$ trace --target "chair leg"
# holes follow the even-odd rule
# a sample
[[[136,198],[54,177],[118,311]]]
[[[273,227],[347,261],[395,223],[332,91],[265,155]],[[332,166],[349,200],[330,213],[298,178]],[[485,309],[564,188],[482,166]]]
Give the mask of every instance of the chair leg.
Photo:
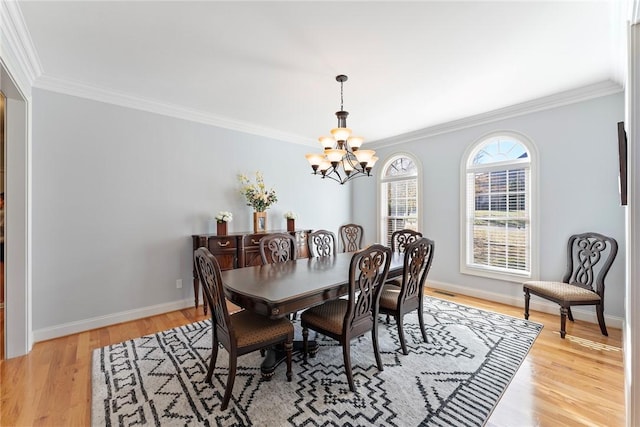
[[[286,355],[286,359],[287,369],[286,373],[287,377],[287,381],[291,382],[292,378],[292,357],[293,341],[293,337],[288,337],[287,341],[284,343],[284,347]]]
[[[421,309],[419,309],[418,314],[418,320],[420,323],[420,332],[422,332],[422,338],[425,342],[429,342],[427,339],[427,331],[424,327],[424,311]]]
[[[233,386],[234,385],[237,366],[237,355],[230,351],[229,356],[229,369],[227,383],[223,400],[221,406],[221,410],[226,410],[231,397]]]
[[[378,333],[378,329],[377,322],[375,322],[372,329],[372,339],[373,343],[374,353],[376,360],[377,366],[379,371],[383,371],[384,369],[381,359],[380,352],[379,353]]]
[[[524,292],[525,301],[524,310],[524,316],[527,321],[529,318],[529,313],[530,297],[530,293],[528,289],[525,289]]]
[[[600,305],[596,305],[596,308],[597,316],[600,328],[603,335],[608,336],[608,334],[605,323],[604,316],[604,309],[602,304],[598,304]]]
[[[563,338],[564,340],[566,333],[566,326],[567,308],[565,307],[560,307],[561,323],[560,334],[562,339]]]
[[[397,324],[398,332],[399,337],[402,350],[404,355],[408,354],[407,348],[405,340],[403,324],[403,320],[402,316],[398,315],[394,316],[394,317]]]
[[[216,341],[214,341],[212,347],[212,352],[209,366],[206,377],[206,382],[213,384],[212,379],[212,375],[214,371],[216,363],[219,345]]]
[[[390,322],[390,316],[387,312],[386,317],[386,324],[388,325]]]
[[[354,393],[356,391],[352,373],[351,365],[350,352],[350,342],[342,342],[344,364],[348,382],[350,390]]]
[[[572,313],[571,307],[567,307],[567,311],[568,319],[573,322],[574,322],[574,319]]]
[[[428,340],[424,323],[424,312],[423,305],[422,300],[423,302],[423,298],[421,295],[420,299],[421,298],[418,311],[419,323],[421,330],[422,336],[425,343],[429,342],[428,341]]]
[[[303,327],[302,331],[303,341],[303,361],[307,362],[308,346],[308,342],[309,332],[307,327]]]

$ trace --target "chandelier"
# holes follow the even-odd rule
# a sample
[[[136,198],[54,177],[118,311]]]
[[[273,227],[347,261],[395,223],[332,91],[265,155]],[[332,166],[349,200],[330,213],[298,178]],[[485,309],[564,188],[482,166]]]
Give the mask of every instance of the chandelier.
[[[323,136],[318,139],[324,150],[324,153],[312,153],[305,156],[312,168],[314,176],[320,174],[322,179],[329,178],[342,184],[354,178],[362,176],[370,176],[371,170],[378,159],[375,155],[375,151],[360,149],[364,138],[357,136],[351,136],[351,131],[346,124],[346,120],[349,113],[343,109],[343,83],[349,78],[345,75],[337,75],[336,79],[340,84],[340,111],[335,113],[338,120],[338,126],[330,131],[332,136]]]

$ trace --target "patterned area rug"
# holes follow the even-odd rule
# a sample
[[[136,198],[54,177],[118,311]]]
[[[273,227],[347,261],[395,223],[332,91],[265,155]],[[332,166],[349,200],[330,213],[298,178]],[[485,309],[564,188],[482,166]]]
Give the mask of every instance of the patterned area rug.
[[[240,357],[232,398],[227,411],[221,412],[219,408],[227,378],[228,354],[223,348],[219,351],[213,386],[204,382],[211,350],[211,328],[208,320],[95,350],[93,356],[92,389],[92,426],[130,425],[267,426],[301,425],[362,426],[376,425],[395,426],[480,426],[484,424],[516,372],[542,328],[541,324],[429,297],[425,297],[425,309],[428,343],[422,341],[416,313],[405,315],[405,332],[409,355],[402,355],[394,320],[388,326],[381,315],[379,333],[384,372],[377,371],[370,334],[352,342],[351,357],[357,393],[349,391],[343,364],[342,350],[337,342],[318,335],[319,350],[316,357],[304,363],[300,354],[294,356],[293,381],[287,383],[284,363],[278,367],[271,382],[261,380],[260,369],[261,357],[259,351]]]

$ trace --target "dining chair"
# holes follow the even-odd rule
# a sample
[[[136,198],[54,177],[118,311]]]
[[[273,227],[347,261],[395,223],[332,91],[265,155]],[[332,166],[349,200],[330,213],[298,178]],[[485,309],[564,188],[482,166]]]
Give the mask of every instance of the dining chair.
[[[355,392],[355,386],[351,367],[350,346],[351,340],[371,331],[372,335],[373,347],[378,370],[382,371],[383,367],[378,346],[378,306],[382,285],[386,280],[392,254],[390,248],[378,244],[374,244],[353,254],[350,262],[349,273],[348,295],[346,299],[338,298],[308,309],[301,314],[304,359],[306,362],[308,351],[308,343],[309,329],[339,341],[342,347],[345,369],[350,390]]]
[[[566,332],[566,318],[573,322],[574,320],[571,310],[571,306],[582,305],[594,305],[602,335],[608,336],[604,318],[605,278],[617,254],[618,246],[616,239],[598,233],[589,232],[570,236],[567,245],[567,263],[565,273],[561,282],[555,281],[527,281],[523,283],[523,288],[525,300],[524,315],[525,319],[529,319],[530,294],[532,294],[554,302],[560,305],[560,313],[561,319],[560,334],[561,338],[565,338]]]
[[[261,239],[259,245],[260,254],[263,265],[268,264],[279,263],[297,259],[297,247],[295,239],[291,234],[285,233],[274,233],[266,236]]]
[[[294,330],[292,323],[286,318],[273,320],[247,310],[243,310],[230,315],[228,311],[221,274],[220,267],[216,259],[206,247],[200,247],[195,252],[196,270],[206,298],[211,309],[212,353],[205,381],[213,385],[212,377],[215,367],[220,343],[229,352],[229,371],[224,395],[221,405],[221,410],[225,410],[230,400],[235,379],[237,366],[237,358],[242,355],[278,344],[283,344],[286,356],[287,369],[286,373],[288,382],[292,380],[292,353]]]
[[[339,234],[342,244],[343,252],[353,252],[362,249],[362,245],[364,233],[364,230],[362,226],[357,224],[347,224],[339,227]]]
[[[384,285],[380,298],[379,313],[394,317],[398,328],[398,333],[403,354],[408,354],[404,333],[403,322],[404,315],[415,310],[418,311],[419,324],[423,339],[427,343],[427,335],[425,330],[423,309],[424,287],[428,273],[430,269],[434,254],[434,241],[425,237],[422,237],[406,246],[405,251],[401,283],[400,287],[388,284]]]
[[[330,231],[321,229],[313,231],[307,235],[307,244],[309,255],[310,257],[325,256],[334,256],[337,252],[336,235]]]

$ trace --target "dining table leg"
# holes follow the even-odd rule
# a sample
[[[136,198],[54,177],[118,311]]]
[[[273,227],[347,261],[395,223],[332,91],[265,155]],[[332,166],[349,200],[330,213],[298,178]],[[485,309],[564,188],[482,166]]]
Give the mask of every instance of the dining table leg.
[[[266,350],[264,359],[261,365],[261,373],[263,380],[269,381],[273,376],[275,370],[279,364],[286,360],[286,353],[282,344],[280,344]],[[315,340],[310,340],[308,343],[309,356],[313,358],[316,354],[319,346]],[[303,341],[293,341],[293,354],[302,353],[304,349],[303,348]]]

